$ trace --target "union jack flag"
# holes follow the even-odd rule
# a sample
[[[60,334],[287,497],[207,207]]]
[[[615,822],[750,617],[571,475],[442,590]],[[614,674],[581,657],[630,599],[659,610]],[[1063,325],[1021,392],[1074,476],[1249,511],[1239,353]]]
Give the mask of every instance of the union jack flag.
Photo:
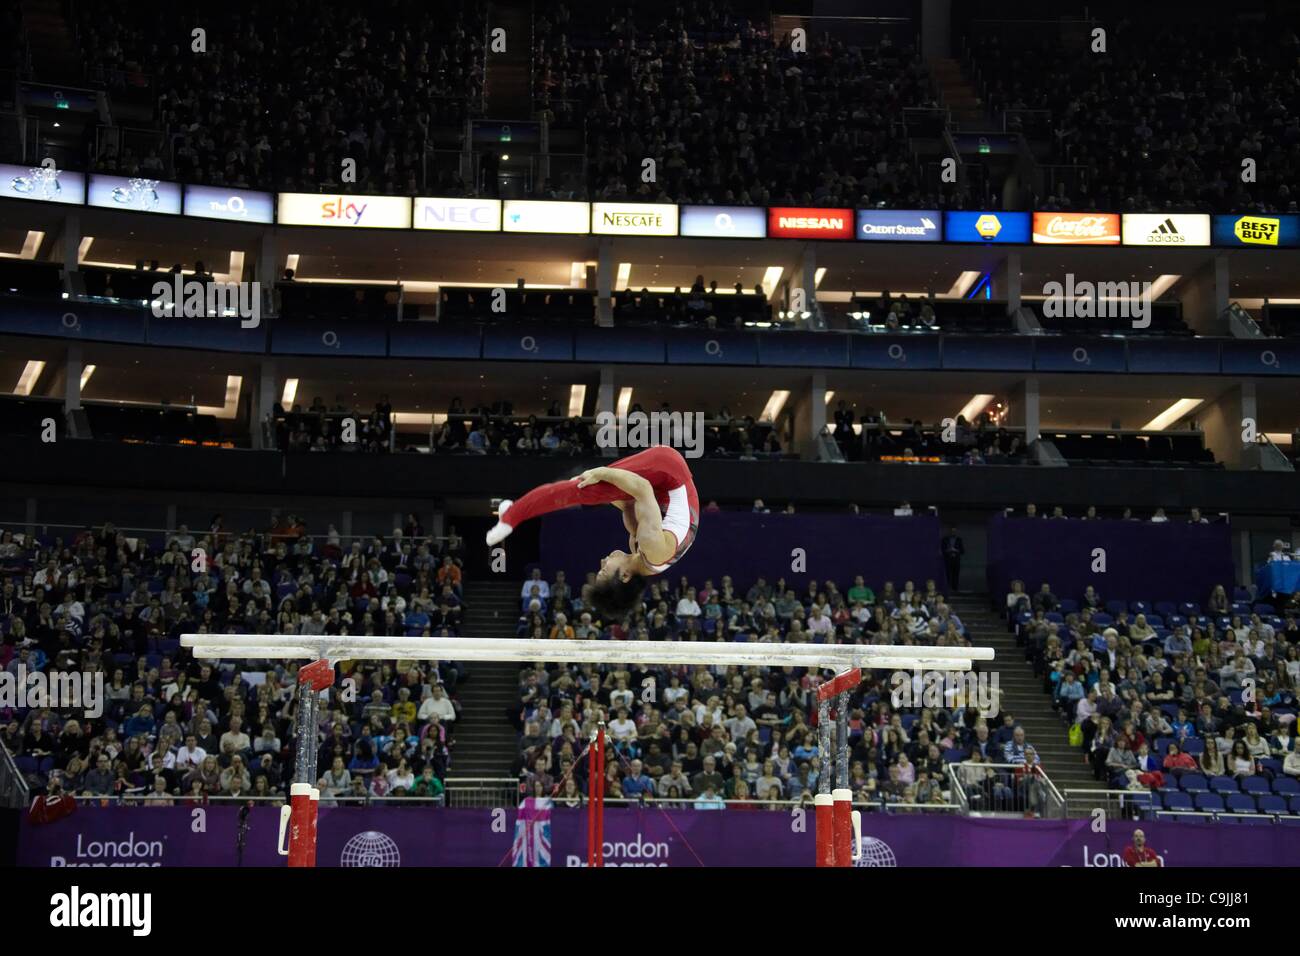
[[[551,867],[551,819],[552,799],[548,797],[528,797],[523,800],[518,809],[512,853],[514,867]]]

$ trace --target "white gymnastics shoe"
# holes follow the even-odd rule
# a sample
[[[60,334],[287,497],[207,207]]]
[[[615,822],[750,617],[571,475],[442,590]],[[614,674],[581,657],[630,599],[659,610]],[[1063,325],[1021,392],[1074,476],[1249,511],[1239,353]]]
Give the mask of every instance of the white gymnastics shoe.
[[[513,531],[513,527],[502,520],[508,508],[514,503],[507,498],[500,503],[497,514],[499,519],[496,525],[486,534],[486,542],[489,547],[501,542]]]

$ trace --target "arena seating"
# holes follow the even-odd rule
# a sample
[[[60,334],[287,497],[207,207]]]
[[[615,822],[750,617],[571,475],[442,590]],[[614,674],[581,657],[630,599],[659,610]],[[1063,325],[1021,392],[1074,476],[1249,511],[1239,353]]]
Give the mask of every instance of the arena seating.
[[[165,788],[151,799],[284,793],[292,770],[291,675],[271,670],[263,683],[239,679],[236,662],[200,668],[179,645],[181,632],[198,629],[255,633],[459,635],[463,613],[462,540],[453,533],[441,540],[428,539],[414,514],[389,538],[357,539],[345,549],[336,532],[311,537],[303,523],[292,514],[266,531],[226,531],[218,515],[211,530],[192,534],[184,525],[168,535],[119,530],[109,523],[65,538],[0,532],[0,572],[11,611],[0,618],[0,668],[33,670],[104,669],[108,704],[102,722],[69,712],[57,717],[37,711],[0,712],[0,739],[33,789],[40,790],[56,772],[68,793],[142,800],[161,776]],[[357,666],[358,702],[333,701],[319,757],[326,799],[369,794],[439,797],[454,745],[455,689],[465,667],[446,660],[427,670]],[[420,785],[417,780],[426,765],[434,768],[437,783]],[[211,561],[204,571],[191,565],[196,547]],[[167,754],[182,754],[177,766],[163,766]]]
[[[1114,601],[1095,593],[1065,599],[1027,587],[1027,593],[1006,595],[1007,620],[1067,726],[1072,724],[1099,785],[1136,793],[1142,814],[1170,813],[1300,815],[1300,756],[1294,735],[1298,704],[1294,688],[1300,669],[1300,606],[1294,601],[1282,609],[1237,587],[1230,596],[1218,588],[1204,607],[1194,602]],[[1149,766],[1135,765],[1121,751],[1150,756]],[[1100,693],[1103,679],[1109,679],[1112,694]],[[1180,752],[1191,760],[1175,760]]]

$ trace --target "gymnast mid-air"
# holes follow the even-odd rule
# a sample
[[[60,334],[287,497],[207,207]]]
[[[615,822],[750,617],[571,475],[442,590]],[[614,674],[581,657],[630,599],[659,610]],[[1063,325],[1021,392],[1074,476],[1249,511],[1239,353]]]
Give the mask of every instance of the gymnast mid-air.
[[[629,613],[644,596],[645,579],[662,573],[684,555],[695,539],[699,517],[698,497],[688,465],[679,451],[661,444],[614,462],[611,466],[589,469],[576,478],[539,486],[515,501],[502,500],[497,513],[498,521],[485,538],[490,547],[502,542],[520,523],[541,515],[577,505],[611,504],[620,509],[629,537],[629,551],[614,550],[602,559],[591,598],[594,608],[607,619],[617,620]]]

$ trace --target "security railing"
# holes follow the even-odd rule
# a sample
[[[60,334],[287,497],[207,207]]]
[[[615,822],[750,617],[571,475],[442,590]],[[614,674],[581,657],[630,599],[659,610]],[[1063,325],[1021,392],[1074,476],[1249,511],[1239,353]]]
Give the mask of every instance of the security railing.
[[[1151,791],[1143,790],[1088,789],[1068,788],[1064,791],[1066,816],[1070,818],[1079,818],[1093,816],[1099,811],[1108,819],[1138,819],[1147,815],[1152,807]]]
[[[1004,763],[978,763],[963,761],[947,764],[946,771],[953,801],[964,815],[1012,815],[1035,816],[1047,819],[1060,819],[1066,817],[1066,800],[1049,776],[1040,767],[1037,774],[1023,774],[1023,765]]]
[[[520,797],[520,784],[518,779],[507,777],[487,777],[481,778],[459,777],[450,777],[445,780],[446,790],[447,806],[458,808],[492,808],[517,805]]]
[[[30,792],[26,781],[5,745],[0,744],[0,807],[24,809],[30,803]]]

